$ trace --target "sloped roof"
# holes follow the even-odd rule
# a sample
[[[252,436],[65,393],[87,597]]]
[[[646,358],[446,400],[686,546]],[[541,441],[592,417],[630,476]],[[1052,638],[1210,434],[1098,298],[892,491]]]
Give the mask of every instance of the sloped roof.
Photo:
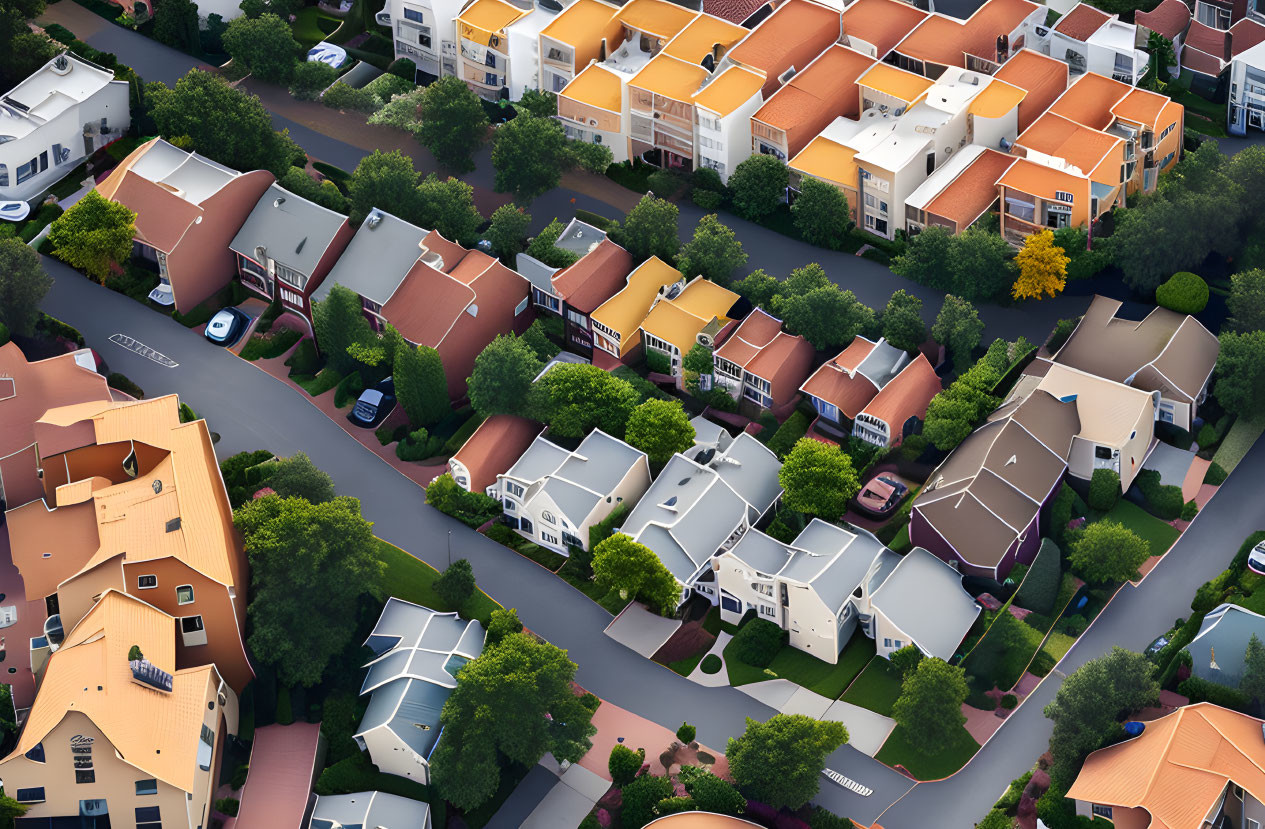
[[[374,827],[378,829],[420,829],[428,824],[430,807],[428,803],[378,791],[367,791],[348,794],[317,796],[308,829],[346,829],[350,827]]]
[[[1224,603],[1206,614],[1198,632],[1187,648],[1192,657],[1191,671],[1194,675],[1223,686],[1237,688],[1244,670],[1246,650],[1253,635],[1265,643],[1265,617],[1239,605]]]
[[[619,333],[625,340],[639,328],[660,290],[683,279],[680,272],[656,256],[652,256],[629,274],[625,287],[591,313],[592,319]]]
[[[20,347],[13,341],[0,346],[0,458],[4,458],[29,446],[35,441],[35,423],[47,410],[83,402],[108,402],[111,398],[105,378],[79,361],[91,361],[90,354],[78,352],[63,354],[46,359],[28,362]],[[10,498],[10,508],[20,505]]]
[[[1034,123],[1017,138],[1017,144],[1029,149],[1065,160],[1086,175],[1090,175],[1123,142],[1121,138],[1101,132],[1053,112],[1049,112]]]
[[[994,75],[994,80],[1000,80],[1026,90],[1028,94],[1019,106],[1019,130],[1023,131],[1045,111],[1067,88],[1069,73],[1068,65],[1056,59],[1026,48],[1011,56]]]
[[[616,14],[617,18],[628,27],[664,38],[674,37],[700,13],[664,0],[630,0]]]
[[[737,65],[730,65],[714,77],[693,96],[694,103],[722,116],[728,115],[759,93],[766,80],[762,74]]]
[[[741,24],[767,4],[769,0],[703,0],[703,12],[733,23]]]
[[[539,34],[574,46],[584,45],[589,38],[598,38],[610,23],[617,9],[599,0],[576,0],[556,16]]]
[[[376,208],[365,219],[345,250],[327,276],[312,294],[312,301],[322,301],[327,297],[336,283],[380,305],[384,305],[391,297],[422,254],[421,245],[430,232]]]
[[[618,75],[595,62],[582,69],[566,86],[558,95],[581,103],[616,113],[621,111],[623,81]]]
[[[785,0],[778,8],[730,51],[729,57],[741,64],[759,69],[769,73],[779,68],[789,53],[800,47],[812,34],[834,30],[831,41],[837,39],[839,12],[806,0]]]
[[[1139,11],[1135,13],[1135,24],[1160,34],[1169,40],[1173,40],[1184,33],[1192,18],[1190,8],[1181,0],[1163,0],[1150,12]]]
[[[825,51],[806,68],[794,76],[764,103],[752,118],[785,131],[800,122],[825,116],[832,118],[836,116],[857,117],[860,106],[857,79],[875,63],[873,59],[854,50],[836,44]],[[886,3],[911,8],[893,0],[879,0]]]
[[[542,424],[530,419],[511,414],[496,414],[484,420],[451,459],[463,465],[470,474],[470,491],[481,492],[496,481],[498,475],[508,470],[544,428]]]
[[[1150,829],[1178,829],[1199,825],[1221,796],[1228,781],[1240,786],[1260,801],[1265,801],[1265,744],[1261,720],[1204,702],[1188,705],[1162,718],[1148,722],[1140,736],[1090,754],[1066,796],[1070,798],[1093,803],[1144,809],[1150,814]]]
[[[705,56],[713,54],[714,47],[720,46],[723,52],[747,34],[748,30],[738,25],[704,13],[695,18],[664,47],[663,52],[673,57],[692,63],[699,63]]]
[[[854,36],[874,46],[879,59],[885,57],[900,41],[929,16],[928,12],[919,9],[912,5],[896,0],[857,0],[848,6],[842,14],[843,35]]]
[[[710,73],[701,65],[684,61],[663,52],[653,58],[634,76],[628,82],[629,87],[636,87],[677,101],[688,102]]]
[[[274,183],[263,194],[230,244],[230,250],[256,260],[258,247],[265,248],[269,257],[302,273],[309,276],[346,221],[347,217],[287,191]]]
[[[987,148],[956,178],[925,206],[925,211],[953,221],[959,230],[965,229],[991,207],[998,197],[997,182],[1016,161],[1014,156]]]
[[[699,333],[715,320],[725,322],[731,319],[728,315],[733,307],[740,299],[739,295],[700,276],[691,281],[675,298],[664,298],[654,305],[641,324],[642,330],[676,346],[683,356],[692,348]]]
[[[1070,38],[1084,42],[1110,20],[1112,16],[1082,1],[1057,21],[1054,30]]]
[[[888,424],[893,436],[898,436],[903,424],[911,417],[924,418],[929,401],[941,390],[941,382],[925,355],[920,353],[889,382],[885,385],[862,411]]]
[[[1067,90],[1050,108],[1050,112],[1094,130],[1106,130],[1113,121],[1112,108],[1125,99],[1131,92],[1136,91],[1133,87],[1102,75],[1090,72],[1083,74],[1072,83]]]
[[[921,547],[916,547],[903,557],[872,597],[872,605],[902,631],[926,654],[947,661],[952,658],[981,611],[980,607],[963,587],[961,574],[949,565]]]
[[[633,267],[633,258],[624,248],[607,238],[595,248],[571,265],[553,274],[551,280],[553,291],[570,306],[584,313],[590,313],[624,287]]]
[[[609,496],[634,467],[643,462],[647,455],[622,441],[596,428],[584,438],[574,451],[568,452],[542,436],[537,436],[526,452],[505,474],[530,486],[541,483],[542,489],[554,502],[573,527],[580,527],[600,501]]]

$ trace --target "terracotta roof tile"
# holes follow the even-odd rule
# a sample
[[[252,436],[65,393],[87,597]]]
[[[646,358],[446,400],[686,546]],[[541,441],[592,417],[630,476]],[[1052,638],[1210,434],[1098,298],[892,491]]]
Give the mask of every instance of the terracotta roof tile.
[[[1212,77],[1218,76],[1227,63],[1222,59],[1199,50],[1187,44],[1183,50],[1182,57],[1182,66],[1194,72]]]
[[[1054,28],[1058,32],[1076,40],[1084,42],[1113,17],[1087,3],[1081,2],[1069,12],[1059,19]]]
[[[764,6],[768,4],[768,0],[703,0],[703,12],[733,23],[741,24]]]
[[[1089,199],[1089,181],[1087,177],[1078,176],[1066,171],[1056,169],[1021,158],[1012,165],[999,180],[999,184],[1012,188],[1027,194],[1047,199],[1054,199],[1057,191],[1072,193],[1076,199]]]
[[[863,412],[887,423],[890,435],[897,436],[901,434],[904,423],[912,417],[923,418],[930,401],[942,388],[940,380],[927,358],[921,353],[893,379],[885,385],[863,410]]]
[[[483,421],[471,436],[452,457],[451,461],[461,464],[470,475],[469,486],[471,492],[482,493],[523,454],[543,429],[543,425],[527,418],[506,414],[496,414]]]
[[[551,279],[554,290],[569,305],[584,313],[590,313],[624,287],[634,265],[632,257],[625,249],[609,239],[604,239],[599,245],[570,266],[554,274]]]
[[[854,119],[859,115],[860,103],[857,78],[875,64],[874,60],[851,49],[836,45],[827,50],[774,94],[755,114],[753,118],[778,129],[789,130],[802,123],[810,122],[821,125],[813,132],[818,133],[837,117],[842,116]],[[803,146],[791,147],[790,155],[794,156]]]
[[[109,402],[110,394],[104,377],[78,364],[74,354],[65,354],[42,360],[28,362],[19,346],[12,341],[0,347],[0,459],[29,446],[35,441],[35,422],[49,409],[87,401]],[[10,496],[7,502],[11,508],[22,504]]]
[[[1231,38],[1231,56],[1236,56],[1265,41],[1265,26],[1249,18],[1243,18],[1233,25],[1230,30]]]
[[[1087,175],[1093,172],[1123,139],[1103,133],[1057,114],[1048,113],[1019,135],[1016,143],[1025,148],[1063,159]]]
[[[1015,54],[995,73],[994,77],[1025,90],[1029,93],[1020,104],[1018,127],[1021,132],[1029,127],[1067,89],[1069,73],[1067,64],[1029,49],[1024,49]]]
[[[1114,119],[1111,109],[1134,91],[1133,87],[1096,73],[1086,73],[1077,78],[1063,95],[1050,107],[1049,112],[1059,115],[1093,130],[1103,130],[1109,127]]]
[[[1135,15],[1135,24],[1155,32],[1172,41],[1184,33],[1192,19],[1190,8],[1181,0],[1163,0],[1156,8],[1149,12],[1138,11]]]
[[[1117,117],[1128,121],[1145,125],[1155,128],[1162,112],[1171,100],[1166,96],[1140,89],[1134,89],[1112,108],[1111,112]]]
[[[1185,37],[1185,48],[1192,48],[1217,58],[1223,62],[1229,59],[1229,32],[1215,29],[1195,20],[1190,24]]]
[[[988,148],[926,206],[926,211],[954,222],[958,231],[965,229],[987,210],[998,197],[997,183],[1001,176],[1016,162],[1017,158]]]
[[[876,344],[859,335],[840,354],[817,369],[801,387],[805,393],[835,405],[844,417],[853,418],[878,394],[878,387],[861,373],[852,373],[874,349]]]
[[[1041,6],[1027,0],[987,0],[965,21],[938,15],[930,17],[896,47],[897,51],[912,58],[950,66],[965,66],[964,55],[971,55],[990,60],[996,60],[996,40],[999,36],[1011,34],[1026,18]]]
[[[842,14],[843,35],[856,37],[875,47],[878,57],[882,58],[904,38],[929,16],[927,12],[898,0],[855,0]]]
[[[839,12],[806,0],[787,0],[730,51],[728,57],[741,64],[763,71],[769,79],[765,93],[770,95],[777,85],[777,78],[791,66],[802,68],[839,38]]]

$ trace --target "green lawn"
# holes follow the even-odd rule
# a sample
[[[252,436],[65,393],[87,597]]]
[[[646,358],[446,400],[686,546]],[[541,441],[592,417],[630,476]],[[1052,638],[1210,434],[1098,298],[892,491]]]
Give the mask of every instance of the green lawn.
[[[703,659],[707,652],[703,651],[693,656],[666,664],[670,669],[682,676],[689,676]]]
[[[1250,418],[1239,417],[1234,422],[1214,454],[1213,461],[1221,466],[1227,473],[1232,472],[1265,429],[1265,417]]]
[[[876,759],[890,766],[901,765],[919,780],[937,780],[947,777],[962,768],[974,755],[980,747],[963,726],[945,749],[931,755],[915,740],[910,738],[901,726],[897,726],[877,754]]]
[[[793,647],[786,646],[776,655],[770,667],[777,675],[830,699],[837,699],[875,655],[875,643],[864,635],[856,635],[840,655],[836,664],[827,663]]]
[[[738,686],[776,678],[765,673],[764,669],[752,666],[740,660],[735,654],[732,640],[724,649],[723,654],[730,685]]]
[[[842,700],[868,709],[889,717],[895,702],[901,691],[901,679],[899,673],[886,659],[874,657],[843,695]]]
[[[432,567],[390,543],[378,539],[379,557],[387,566],[381,582],[383,596],[393,596],[440,611],[459,610],[463,617],[476,619],[487,626],[492,610],[501,606],[479,589],[463,608],[451,608],[433,589],[433,584],[440,574]]]
[[[524,540],[519,546],[514,548],[519,554],[541,565],[552,572],[557,572],[567,561],[567,557],[536,544]]]
[[[1149,514],[1141,507],[1122,498],[1112,510],[1102,517],[1119,522],[1149,542],[1152,555],[1164,554],[1180,535],[1179,531],[1167,523]]]
[[[300,10],[296,15],[296,19],[292,26],[295,39],[306,48],[310,47],[323,40],[335,31],[342,22],[338,19],[321,11],[317,6],[308,6]]]
[[[291,375],[291,379],[302,388],[311,396],[316,397],[336,387],[344,377],[333,368],[325,367],[316,375]]]

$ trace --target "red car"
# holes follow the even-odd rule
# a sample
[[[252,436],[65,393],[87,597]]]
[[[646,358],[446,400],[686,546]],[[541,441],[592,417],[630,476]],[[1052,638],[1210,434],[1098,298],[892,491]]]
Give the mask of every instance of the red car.
[[[858,510],[872,516],[881,518],[889,516],[898,508],[901,502],[909,493],[908,487],[896,478],[888,475],[878,475],[865,484],[854,500],[854,504]]]

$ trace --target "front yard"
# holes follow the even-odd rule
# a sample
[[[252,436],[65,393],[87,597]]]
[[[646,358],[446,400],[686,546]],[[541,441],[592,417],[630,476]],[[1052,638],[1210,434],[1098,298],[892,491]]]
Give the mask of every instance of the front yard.
[[[440,575],[439,571],[389,542],[377,539],[379,559],[386,563],[386,569],[380,583],[383,596],[393,596],[437,610],[446,611],[459,610],[465,617],[478,620],[486,627],[492,611],[500,605],[478,589],[462,609],[451,607],[435,592],[433,585]]]
[[[1101,517],[1119,522],[1149,543],[1153,555],[1161,555],[1167,551],[1182,533],[1168,523],[1150,514],[1137,504],[1122,498],[1110,512],[1106,513]]]
[[[874,657],[843,695],[842,700],[890,717],[894,703],[901,693],[902,681],[899,671],[885,659]]]
[[[981,747],[964,728],[960,728],[946,747],[936,753],[929,753],[906,733],[899,724],[892,732],[876,756],[879,761],[891,766],[900,765],[918,780],[939,780],[958,772],[975,754]]]
[[[840,654],[836,664],[827,663],[789,645],[784,645],[774,658],[767,670],[744,663],[735,655],[732,643],[723,652],[731,686],[738,686],[778,678],[784,679],[830,699],[837,699],[853,680],[875,656],[875,642],[858,633]]]

